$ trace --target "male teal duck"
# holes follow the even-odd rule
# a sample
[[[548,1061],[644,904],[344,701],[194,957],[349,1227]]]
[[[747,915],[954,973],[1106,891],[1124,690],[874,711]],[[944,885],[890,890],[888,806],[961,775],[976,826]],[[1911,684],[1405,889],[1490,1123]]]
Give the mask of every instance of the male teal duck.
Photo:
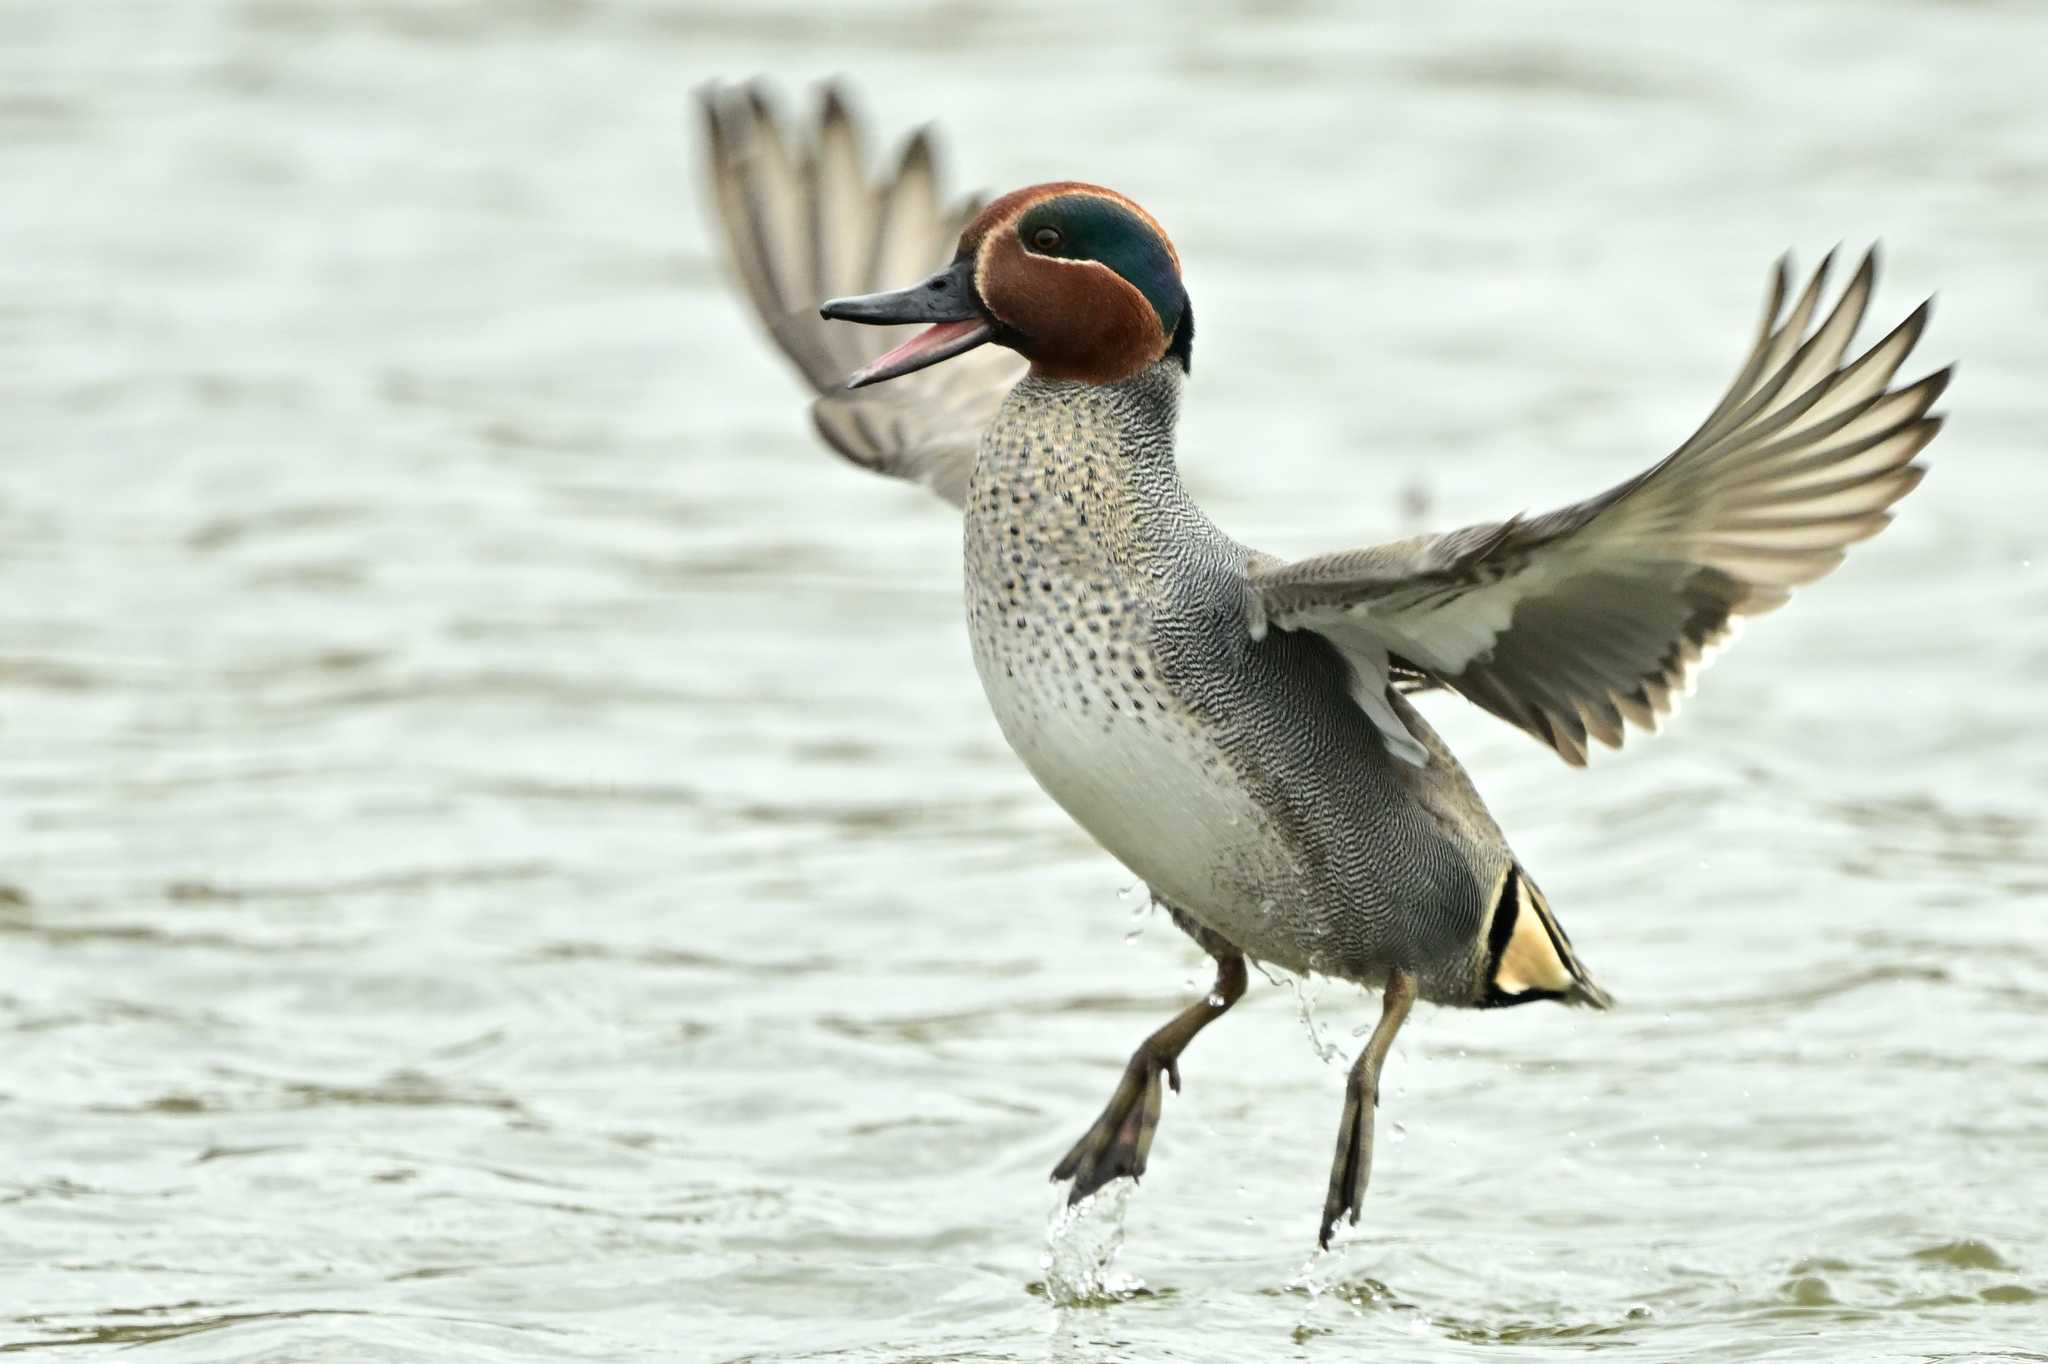
[[[1948,370],[1896,388],[1892,381],[1927,324],[1926,303],[1869,350],[1845,360],[1876,280],[1874,252],[1824,313],[1825,261],[1786,312],[1787,266],[1779,262],[1756,342],[1718,406],[1674,453],[1607,492],[1552,512],[1291,562],[1247,548],[1218,528],[1187,494],[1175,465],[1175,425],[1195,330],[1177,252],[1156,219],[1117,191],[1072,181],[1033,185],[980,205],[942,208],[929,140],[914,136],[892,174],[870,179],[843,98],[829,89],[809,137],[790,137],[758,90],[705,92],[712,182],[736,270],[771,333],[819,394],[812,413],[828,444],[868,469],[921,482],[964,509],[966,611],[978,673],[1005,738],[1046,792],[1137,877],[1218,965],[1214,989],[1139,1044],[1101,1115],[1052,1171],[1078,1201],[1117,1177],[1140,1177],[1181,1051],[1245,992],[1247,957],[1381,989],[1382,1016],[1350,1071],[1318,1241],[1360,1213],[1383,1063],[1414,1000],[1486,1009],[1542,1001],[1608,1006],[1537,884],[1517,859],[1462,768],[1406,696],[1446,688],[1523,730],[1580,766],[1591,738],[1618,748],[1628,725],[1651,731],[1739,617],[1772,610],[1889,522],[1888,508],[1918,484]],[[891,345],[839,322],[925,328]]]

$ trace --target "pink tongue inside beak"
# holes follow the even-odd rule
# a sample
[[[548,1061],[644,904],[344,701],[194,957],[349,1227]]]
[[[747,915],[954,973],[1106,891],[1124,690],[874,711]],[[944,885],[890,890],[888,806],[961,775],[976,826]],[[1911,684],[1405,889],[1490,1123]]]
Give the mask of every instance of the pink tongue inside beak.
[[[849,377],[846,382],[847,389],[854,389],[914,372],[979,346],[990,339],[993,329],[986,321],[976,318],[936,324],[881,356]]]

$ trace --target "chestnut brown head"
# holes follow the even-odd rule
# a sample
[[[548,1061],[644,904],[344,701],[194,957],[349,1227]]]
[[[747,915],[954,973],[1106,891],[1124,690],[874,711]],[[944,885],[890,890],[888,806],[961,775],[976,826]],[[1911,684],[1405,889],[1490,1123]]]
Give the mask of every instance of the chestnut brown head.
[[[963,231],[957,256],[947,267],[905,290],[830,301],[821,310],[824,317],[877,324],[924,321],[937,324],[848,378],[851,389],[916,371],[991,341],[1027,356],[1038,376],[1110,384],[1130,377],[1170,354],[1188,367],[1194,326],[1177,254],[1159,224],[1134,202],[1104,187],[1062,181],[1019,190],[995,200]]]

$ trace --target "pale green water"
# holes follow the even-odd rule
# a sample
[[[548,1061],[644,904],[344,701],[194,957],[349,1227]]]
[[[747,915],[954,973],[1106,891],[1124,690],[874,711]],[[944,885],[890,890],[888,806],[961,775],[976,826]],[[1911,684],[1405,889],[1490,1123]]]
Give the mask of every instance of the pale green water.
[[[1370,21],[1341,6],[1183,6],[1146,21],[1051,3],[704,11],[663,3],[41,2],[0,7],[0,1348],[193,1360],[1546,1359],[1602,1347],[1645,1359],[2048,1358],[2048,888],[2043,376],[2048,374],[2048,12],[2021,6],[1735,5],[1680,19],[1658,7],[1457,5]],[[1411,489],[1443,525],[1582,496],[1654,459],[1705,413],[1747,340],[1772,256],[1885,237],[1882,326],[1942,291],[1921,367],[1962,359],[1934,472],[1894,530],[1723,658],[1671,734],[1576,774],[1483,715],[1438,715],[1621,1010],[1419,1015],[1395,1052],[1367,1221],[1334,1255],[1308,1266],[1340,1092],[1284,989],[1266,983],[1189,1053],[1116,1267],[1148,1292],[1105,1308],[1056,1308],[1045,1290],[1046,1170],[1101,1104],[1129,1047],[1207,979],[1201,957],[1158,917],[1133,942],[1129,878],[1069,826],[1006,753],[980,698],[959,624],[957,526],[941,505],[837,466],[813,447],[795,393],[726,292],[695,193],[693,84],[752,72],[855,80],[884,127],[940,118],[965,181],[1100,178],[1142,199],[1175,233],[1202,317],[1184,463],[1223,524],[1272,551],[1303,554],[1405,530]],[[1348,1053],[1373,1003],[1325,984],[1315,1026]]]

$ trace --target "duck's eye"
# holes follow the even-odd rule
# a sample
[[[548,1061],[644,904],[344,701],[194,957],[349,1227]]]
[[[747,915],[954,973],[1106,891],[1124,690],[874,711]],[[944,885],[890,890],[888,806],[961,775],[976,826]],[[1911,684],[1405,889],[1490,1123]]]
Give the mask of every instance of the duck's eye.
[[[1058,229],[1048,226],[1043,226],[1034,231],[1031,239],[1033,247],[1038,250],[1047,252],[1055,250],[1063,243],[1063,237]]]

